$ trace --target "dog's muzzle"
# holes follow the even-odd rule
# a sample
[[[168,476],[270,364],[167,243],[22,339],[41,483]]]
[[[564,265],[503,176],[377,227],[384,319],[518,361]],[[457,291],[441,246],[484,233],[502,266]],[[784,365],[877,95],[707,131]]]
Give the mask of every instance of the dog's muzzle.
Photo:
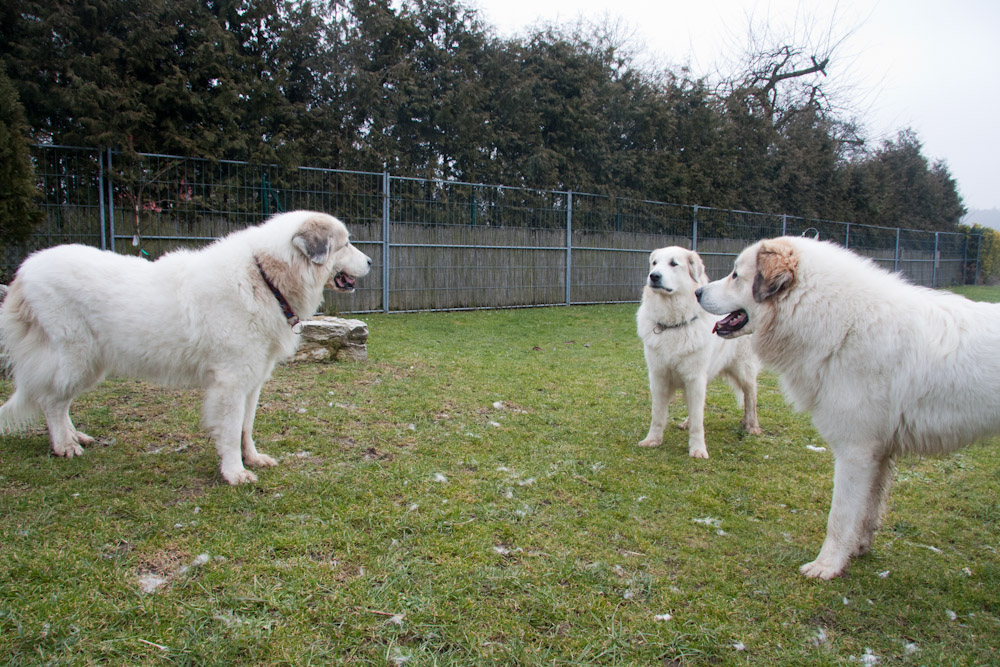
[[[673,291],[671,288],[665,287],[662,283],[662,275],[658,272],[653,272],[649,274],[647,283],[651,289],[658,290],[663,290],[669,293]]]

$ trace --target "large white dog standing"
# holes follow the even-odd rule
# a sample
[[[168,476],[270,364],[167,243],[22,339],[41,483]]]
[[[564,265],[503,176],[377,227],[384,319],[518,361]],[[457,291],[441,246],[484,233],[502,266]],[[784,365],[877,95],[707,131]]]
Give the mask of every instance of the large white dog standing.
[[[14,378],[15,392],[0,409],[0,432],[24,426],[43,413],[55,455],[68,457],[79,456],[93,439],[75,428],[68,413],[72,399],[110,374],[143,378],[167,385],[204,388],[202,421],[213,438],[221,461],[221,474],[230,485],[257,480],[244,466],[275,466],[275,460],[257,451],[251,434],[261,386],[269,378],[276,363],[294,353],[299,337],[292,329],[298,318],[312,315],[321,302],[324,285],[339,291],[354,291],[355,279],[368,273],[371,260],[350,243],[347,228],[334,217],[318,212],[296,211],[275,216],[262,225],[238,231],[202,249],[172,251],[154,262],[78,245],[59,246],[32,254],[21,266],[0,309],[0,338]]]
[[[709,281],[698,253],[679,247],[655,249],[649,256],[650,267],[637,316],[637,333],[643,342],[652,402],[651,421],[647,436],[638,444],[641,448],[661,445],[668,418],[669,405],[677,389],[683,389],[688,410],[689,455],[694,458],[709,458],[704,433],[704,413],[707,383],[721,374],[732,386],[739,405],[744,408],[743,429],[752,434],[761,434],[757,418],[757,376],[760,366],[748,340],[726,341],[712,335],[714,320],[696,301],[695,290]]]
[[[791,236],[754,243],[739,255],[731,274],[698,290],[700,304],[714,314],[730,314],[717,324],[717,333],[727,339],[752,332],[753,345],[763,362],[779,372],[783,390],[796,409],[810,412],[816,428],[829,444],[834,455],[834,489],[825,540],[817,558],[800,569],[807,576],[828,579],[843,573],[851,557],[868,551],[881,521],[893,475],[895,457],[901,453],[936,454],[953,450],[1000,430],[1000,305],[977,303],[952,294],[914,286],[853,253],[833,244]]]

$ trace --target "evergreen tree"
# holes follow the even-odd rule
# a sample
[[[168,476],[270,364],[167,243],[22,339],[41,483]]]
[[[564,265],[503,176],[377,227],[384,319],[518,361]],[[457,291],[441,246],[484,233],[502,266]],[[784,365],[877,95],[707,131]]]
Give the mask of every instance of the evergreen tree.
[[[756,39],[737,75],[713,88],[684,71],[652,73],[637,66],[611,26],[542,29],[524,39],[496,39],[463,0],[177,0],[167,3],[150,0],[10,0],[0,5],[0,50],[35,140],[116,149],[128,156],[150,152],[379,171],[426,177],[608,194],[678,203],[932,229],[953,229],[964,207],[945,164],[928,162],[916,137],[908,132],[874,150],[865,150],[849,119],[831,101],[829,67],[835,55],[831,40],[814,49]]]
[[[0,243],[13,243],[25,241],[42,217],[42,213],[38,205],[39,194],[35,185],[23,108],[1,62],[0,65]]]

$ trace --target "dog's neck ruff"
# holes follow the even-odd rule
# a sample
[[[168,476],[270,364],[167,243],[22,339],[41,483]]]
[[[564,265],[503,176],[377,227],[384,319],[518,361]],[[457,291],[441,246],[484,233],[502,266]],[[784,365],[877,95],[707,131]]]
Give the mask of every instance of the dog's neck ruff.
[[[255,255],[254,259],[259,272],[266,285],[270,290],[278,302],[289,325],[294,328],[300,323],[300,319],[295,313],[282,293],[273,283],[267,275],[260,263],[259,259]]]
[[[658,322],[655,323],[653,330],[653,334],[660,334],[667,330],[674,329],[686,326],[698,319],[699,315],[695,314],[692,318],[673,324],[665,324]]]

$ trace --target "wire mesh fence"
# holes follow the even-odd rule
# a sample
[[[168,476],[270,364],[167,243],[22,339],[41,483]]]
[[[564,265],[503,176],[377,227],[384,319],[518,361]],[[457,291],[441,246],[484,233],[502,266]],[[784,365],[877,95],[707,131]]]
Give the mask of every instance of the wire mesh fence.
[[[35,250],[62,243],[80,243],[153,260],[172,249],[197,247],[284,210],[307,209],[329,212],[347,222],[354,243],[374,260],[373,270],[351,295],[328,293],[322,311],[348,313],[497,308],[638,301],[647,269],[647,254],[653,249],[674,244],[700,252],[712,279],[729,272],[734,257],[750,242],[781,235],[813,235],[842,244],[918,284],[936,287],[977,281],[979,236],[912,230],[586,194],[394,176],[390,174],[261,164],[152,154],[126,155],[111,151],[46,145],[34,148],[34,163],[45,214],[44,222],[26,244],[3,248],[0,278],[9,280],[23,257]]]

